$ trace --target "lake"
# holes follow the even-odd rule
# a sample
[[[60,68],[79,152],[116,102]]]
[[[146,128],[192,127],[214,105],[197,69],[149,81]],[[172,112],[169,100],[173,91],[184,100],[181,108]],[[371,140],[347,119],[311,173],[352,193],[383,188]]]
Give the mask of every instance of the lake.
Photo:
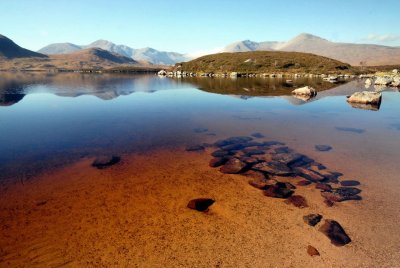
[[[398,89],[371,86],[368,90],[378,90],[384,95],[380,107],[349,105],[345,96],[366,89],[364,81],[359,79],[347,80],[333,84],[318,78],[297,78],[290,82],[277,78],[169,78],[152,75],[53,73],[0,73],[0,136],[1,234],[8,238],[0,242],[0,264],[72,265],[139,266],[146,264],[155,267],[162,263],[179,266],[263,266],[263,259],[271,259],[277,266],[369,266],[394,267],[400,251],[399,204],[400,178],[398,164],[400,157],[400,94]],[[315,184],[297,187],[296,192],[307,198],[308,206],[302,209],[287,204],[278,198],[269,198],[247,183],[248,179],[236,174],[225,174],[209,166],[214,142],[240,136],[250,137],[268,151],[267,142],[278,142],[271,149],[296,152],[340,175],[340,180],[355,180],[360,183],[360,200],[348,200],[327,206]],[[334,219],[342,225],[353,241],[344,247],[337,247],[317,229],[304,224],[302,217],[310,213],[320,213],[327,219]],[[211,197],[216,200],[207,215],[189,211],[185,204],[195,197]],[[103,170],[90,167],[94,158],[106,155],[119,155],[122,162]],[[293,88],[309,85],[317,89],[317,97],[310,99],[300,99],[290,95]],[[310,244],[317,248],[324,257],[318,264],[303,250]],[[283,177],[282,181],[298,185],[299,177]],[[316,145],[329,145],[328,151],[317,150]],[[280,259],[282,253],[298,257]],[[332,182],[332,187],[339,187],[338,182]],[[234,251],[239,244],[242,252]],[[264,240],[262,233],[270,235]]]

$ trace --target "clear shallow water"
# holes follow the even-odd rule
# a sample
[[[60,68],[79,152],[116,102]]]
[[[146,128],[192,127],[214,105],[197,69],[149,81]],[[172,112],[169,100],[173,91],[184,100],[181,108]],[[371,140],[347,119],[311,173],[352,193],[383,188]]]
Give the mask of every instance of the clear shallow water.
[[[26,177],[49,168],[71,162],[82,157],[108,153],[144,152],[161,148],[175,148],[203,142],[212,142],[219,138],[261,132],[269,139],[280,140],[301,151],[314,153],[314,144],[329,144],[335,149],[328,154],[341,158],[366,158],[379,165],[379,161],[393,161],[400,158],[400,93],[396,90],[383,87],[383,101],[378,111],[354,108],[346,102],[346,95],[365,89],[363,80],[336,85],[317,80],[297,79],[291,84],[279,79],[212,79],[204,78],[176,80],[154,76],[64,74],[0,74],[0,178],[2,182]],[[297,99],[289,95],[294,86],[311,85],[319,90],[317,97],[308,101]],[[207,132],[197,133],[194,128],[207,128]]]

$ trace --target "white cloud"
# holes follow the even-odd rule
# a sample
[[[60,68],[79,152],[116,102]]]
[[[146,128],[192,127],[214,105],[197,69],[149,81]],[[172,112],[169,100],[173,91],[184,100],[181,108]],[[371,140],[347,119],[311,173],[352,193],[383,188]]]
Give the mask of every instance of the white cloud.
[[[399,41],[400,39],[400,35],[390,34],[386,34],[382,35],[378,34],[369,34],[364,40],[370,41],[383,42],[390,42]]]

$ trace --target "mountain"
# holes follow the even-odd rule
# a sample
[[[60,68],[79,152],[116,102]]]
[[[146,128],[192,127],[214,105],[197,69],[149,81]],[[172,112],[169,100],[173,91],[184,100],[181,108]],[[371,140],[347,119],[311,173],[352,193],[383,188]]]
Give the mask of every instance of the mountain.
[[[38,51],[40,53],[49,55],[54,54],[65,54],[74,52],[83,49],[79,46],[71,43],[54,43],[56,44],[51,44],[45,47],[44,47]]]
[[[95,69],[99,70],[117,68],[141,68],[147,70],[149,67],[141,65],[136,61],[129,57],[126,57],[119,54],[98,48],[81,49],[75,52],[71,53],[44,55],[21,48],[8,38],[1,36],[0,41],[0,66],[0,70],[72,70]]]
[[[79,61],[85,63],[97,63],[104,62],[110,64],[137,64],[138,62],[128,57],[123,56],[117,53],[111,52],[103,49],[97,48],[90,48],[86,49],[80,50],[73,53],[66,54],[52,55],[52,59],[64,59],[70,61],[68,62]]]
[[[131,57],[133,49],[127,46],[123,45],[117,45],[109,41],[105,40],[98,40],[86,46],[80,46],[83,48],[98,48],[122,55],[126,57]]]
[[[183,54],[172,52],[159,51],[152,48],[144,48],[140,49],[137,49],[133,51],[132,58],[133,58],[140,61],[145,61],[150,62],[154,64],[165,65],[172,65],[178,62],[186,61],[187,59]]]
[[[161,51],[151,48],[147,48],[135,49],[125,45],[117,45],[109,41],[100,39],[88,45],[77,45],[69,43],[59,43],[51,44],[37,51],[43,53],[50,55],[55,54],[62,54],[69,53],[77,51],[84,49],[93,48],[98,48],[118,54],[127,57],[131,58],[137,61],[161,65],[172,65],[178,62],[187,60],[186,56],[182,54],[174,52],[169,52]]]
[[[272,50],[281,51],[287,51],[311,53],[327,57],[348,63],[352,65],[367,65],[371,66],[378,65],[394,65],[400,63],[400,47],[393,47],[378,45],[364,44],[342,43],[332,42],[317,36],[305,33],[303,33],[290,40],[287,42],[263,42],[259,43],[248,40],[238,42],[228,45],[222,51],[229,52],[260,51],[268,51]]]
[[[245,41],[241,41],[233,43],[225,47],[223,51],[226,52],[236,52],[257,51],[265,51],[276,50],[277,47],[283,43],[273,41],[269,42],[262,42],[258,43],[253,41],[247,40],[243,40]]]
[[[21,47],[16,44],[10,39],[2,35],[0,35],[0,58],[12,59],[19,58],[28,58],[33,57],[42,58],[46,58],[47,56],[42,54],[25,49]]]

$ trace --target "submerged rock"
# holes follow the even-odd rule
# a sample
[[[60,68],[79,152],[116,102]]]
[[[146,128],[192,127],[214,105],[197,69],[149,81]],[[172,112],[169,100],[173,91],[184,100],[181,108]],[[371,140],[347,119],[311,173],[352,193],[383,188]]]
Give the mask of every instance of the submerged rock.
[[[250,185],[258,189],[262,189],[263,190],[267,188],[268,186],[273,185],[277,183],[277,181],[273,179],[269,179],[268,176],[267,176],[261,172],[253,171],[254,170],[250,170],[240,174],[250,178],[248,182],[249,184]]]
[[[256,132],[258,133],[252,133],[251,136],[257,138],[261,138],[265,137],[262,133]]]
[[[330,192],[332,189],[331,185],[323,183],[317,183],[315,187],[316,189],[320,189],[321,190]]]
[[[212,159],[211,159],[209,163],[209,166],[212,167],[218,167],[226,163],[229,159],[230,158],[220,157],[216,157]]]
[[[295,170],[298,175],[305,178],[305,179],[309,180],[313,182],[319,182],[324,180],[325,178],[325,177],[318,173],[314,171],[301,167],[296,167]]]
[[[100,156],[102,157],[97,157],[92,163],[91,165],[96,168],[99,169],[103,169],[116,164],[120,162],[121,158],[118,156]]]
[[[240,172],[248,165],[237,158],[230,158],[220,169],[220,170],[222,173],[231,174],[235,174]]]
[[[187,205],[188,208],[199,211],[204,212],[208,211],[210,206],[215,202],[215,200],[208,198],[199,198],[191,200],[190,200],[188,204]]]
[[[263,143],[262,141],[262,146],[268,146],[266,147],[277,145],[285,145],[285,143],[277,141],[264,141]]]
[[[302,180],[298,182],[297,185],[302,186],[306,186],[312,183],[311,181],[307,180]]]
[[[245,147],[241,144],[231,144],[229,145],[221,146],[221,148],[220,146],[221,150],[228,151],[234,151],[239,150]]]
[[[345,181],[341,181],[340,184],[343,186],[349,187],[350,186],[356,186],[360,185],[360,182],[359,182],[355,180],[343,180]]]
[[[195,128],[192,130],[196,133],[203,133],[208,132],[208,129],[206,128]]]
[[[303,196],[299,195],[293,195],[289,197],[285,200],[285,203],[290,204],[292,204],[297,207],[302,208],[308,207],[308,204],[306,200]]]
[[[327,145],[315,145],[315,149],[319,151],[329,151],[333,148],[331,146]]]
[[[192,145],[187,147],[186,146],[186,151],[202,151],[206,148],[204,146],[200,145]]]
[[[228,157],[232,155],[233,155],[233,153],[229,151],[222,150],[218,150],[213,152],[210,154],[214,157]]]
[[[357,195],[357,194],[361,193],[361,190],[357,188],[353,187],[340,187],[336,189],[334,189],[334,192],[342,196],[343,197],[348,197]]]
[[[232,144],[239,144],[248,142],[254,139],[252,137],[242,136],[238,136],[236,137],[231,137],[224,140],[222,140],[215,142],[215,146],[220,147]]]
[[[333,189],[333,192],[321,192],[321,194],[325,199],[329,201],[329,202],[326,203],[329,204],[333,202],[341,202],[351,200],[359,200],[363,199],[358,194],[359,192],[355,190],[343,190]]]
[[[242,156],[238,158],[243,162],[251,165],[252,164],[258,163],[259,161],[258,159],[253,157],[247,156]]]
[[[381,103],[382,95],[382,94],[378,92],[367,91],[363,91],[361,92],[357,92],[353,93],[350,97],[348,97],[347,101],[351,103],[371,104],[375,104],[378,105]]]
[[[258,171],[253,170],[249,170],[240,174],[242,175],[251,178],[260,180],[265,181],[266,181],[270,178],[265,173]]]
[[[272,174],[280,176],[288,176],[293,174],[292,170],[284,164],[279,162],[261,162],[263,163],[259,163],[253,166],[253,169],[258,170]]]
[[[317,94],[316,90],[313,88],[308,86],[304,86],[306,87],[298,88],[292,91],[293,96],[294,95],[307,96],[316,96]]]
[[[266,153],[262,150],[258,149],[244,149],[243,151],[247,156],[258,155],[262,155]]]
[[[309,245],[307,248],[307,253],[311,256],[320,256],[320,255],[319,251],[315,248],[313,246]]]
[[[264,192],[264,195],[269,197],[280,198],[287,198],[291,196],[294,192],[294,191],[288,188],[286,184],[277,182],[276,184],[268,186]]]
[[[303,155],[296,153],[280,153],[275,155],[271,158],[274,160],[284,164],[288,166],[292,165],[297,162],[301,160],[303,157]]]
[[[318,214],[310,214],[303,216],[304,223],[305,221],[308,225],[313,226],[317,225],[321,220],[322,219],[322,215]]]
[[[331,243],[337,246],[343,246],[351,242],[350,238],[346,233],[342,226],[337,222],[333,220],[327,219],[323,225],[319,228],[319,232],[320,231],[326,235],[331,241]]]
[[[361,134],[365,132],[365,129],[354,128],[350,127],[335,127],[337,130],[347,132],[351,132],[359,134]]]

